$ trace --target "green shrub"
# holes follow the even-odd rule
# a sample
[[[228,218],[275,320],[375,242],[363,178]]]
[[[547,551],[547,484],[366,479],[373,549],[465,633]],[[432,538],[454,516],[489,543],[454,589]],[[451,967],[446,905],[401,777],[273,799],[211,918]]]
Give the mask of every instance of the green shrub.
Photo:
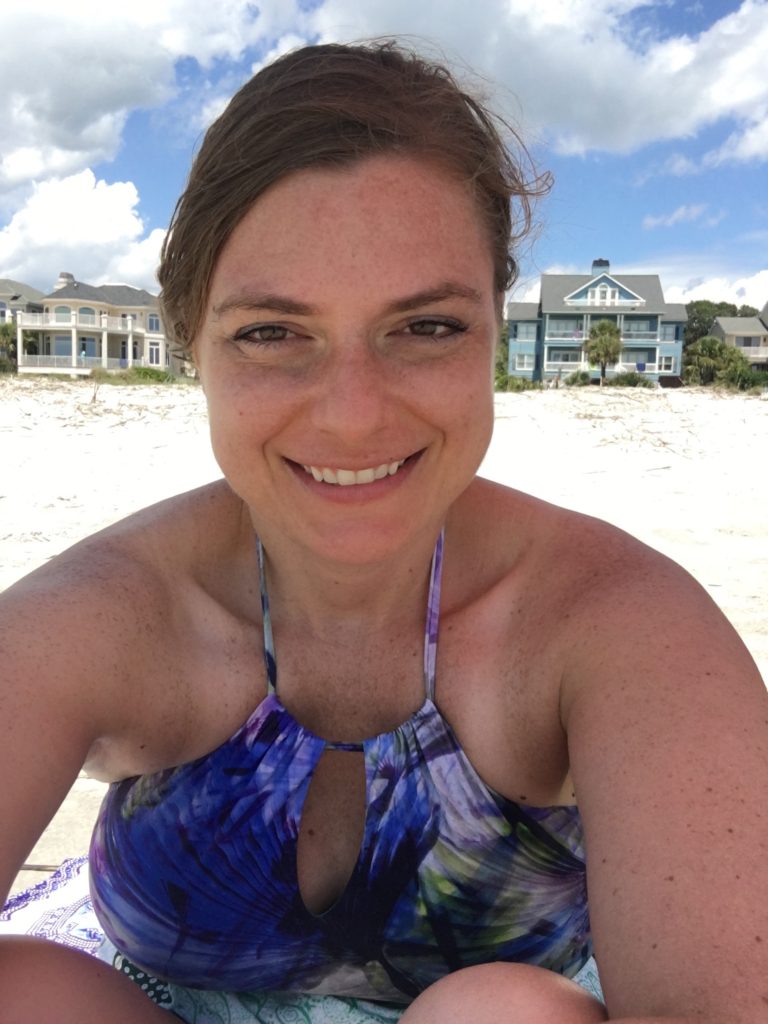
[[[510,375],[508,378],[506,392],[522,392],[532,390],[542,390],[542,383],[538,381],[533,381],[529,379]]]
[[[93,381],[99,384],[143,384],[147,383],[158,384],[173,384],[177,379],[172,373],[152,367],[134,366],[115,372],[106,370],[102,367],[96,367],[91,370],[90,377]]]
[[[725,386],[744,391],[760,391],[768,386],[768,371],[752,369],[749,365],[744,365],[736,361],[719,373],[716,382]]]
[[[616,373],[613,377],[607,378],[605,382],[607,386],[628,387],[640,387],[651,388],[655,387],[655,383],[642,374],[634,371]]]
[[[585,370],[579,370],[571,374],[565,379],[564,384],[568,387],[578,387],[589,386],[591,382],[591,376],[589,372]]]
[[[14,361],[5,356],[0,356],[0,374],[16,373],[16,366]]]

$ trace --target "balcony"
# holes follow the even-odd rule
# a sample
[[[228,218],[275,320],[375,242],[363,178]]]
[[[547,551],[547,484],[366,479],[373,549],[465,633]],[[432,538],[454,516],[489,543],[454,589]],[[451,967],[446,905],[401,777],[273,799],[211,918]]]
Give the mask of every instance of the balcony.
[[[33,313],[19,312],[17,316],[17,324],[23,329],[57,329],[98,330],[124,334],[137,333],[143,334],[147,330],[142,323],[129,316],[125,317],[102,314],[80,314]]]
[[[624,326],[621,332],[622,341],[627,342],[645,342],[650,341],[658,344],[659,338],[658,331],[641,331],[628,329]]]

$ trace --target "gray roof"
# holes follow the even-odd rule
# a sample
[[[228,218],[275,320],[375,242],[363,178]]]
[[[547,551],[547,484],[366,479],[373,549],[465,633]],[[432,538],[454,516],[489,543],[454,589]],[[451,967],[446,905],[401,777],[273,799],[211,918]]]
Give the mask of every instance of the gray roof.
[[[525,320],[537,320],[539,316],[539,304],[530,302],[508,302],[506,309],[506,315],[508,320],[520,321]]]
[[[722,329],[725,334],[734,335],[747,336],[764,335],[768,331],[768,327],[757,317],[718,317],[714,320]]]
[[[543,274],[541,280],[541,304],[543,312],[548,313],[567,312],[572,313],[576,307],[565,303],[565,297],[590,283],[602,274],[577,275]],[[667,309],[658,275],[627,275],[610,272],[608,276],[645,300],[645,304],[641,307],[643,312],[664,313]],[[604,309],[615,311],[615,307],[590,306],[590,311]]]
[[[664,318],[671,321],[680,322],[687,322],[688,318],[687,309],[685,304],[673,303],[667,303],[665,309]]]
[[[80,282],[73,282],[53,291],[45,296],[45,300],[66,299],[74,299],[95,301],[121,307],[153,307],[157,305],[157,297],[143,289],[139,289],[126,285],[110,285],[94,286]]]
[[[13,295],[19,295],[21,299],[33,302],[40,302],[44,297],[42,292],[24,283],[11,279],[0,278],[0,294],[4,299]]]

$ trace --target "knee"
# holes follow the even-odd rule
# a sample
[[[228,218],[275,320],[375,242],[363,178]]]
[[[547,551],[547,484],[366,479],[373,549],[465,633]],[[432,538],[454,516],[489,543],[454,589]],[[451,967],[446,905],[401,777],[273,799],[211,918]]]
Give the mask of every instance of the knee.
[[[0,941],[0,991],[2,995],[2,1024],[27,1024],[31,1021],[55,1021],[59,1024],[80,1024],[87,1020],[108,1020],[112,1024],[167,1024],[170,1016],[150,1001],[137,986],[111,967],[81,952],[32,937],[1,936]]]
[[[518,1024],[565,1024],[600,1024],[608,1019],[603,1004],[573,982],[553,972],[523,964],[494,963],[462,969],[447,976],[426,989],[411,1005],[401,1019],[401,1024],[496,1024],[500,1020],[513,1020]]]

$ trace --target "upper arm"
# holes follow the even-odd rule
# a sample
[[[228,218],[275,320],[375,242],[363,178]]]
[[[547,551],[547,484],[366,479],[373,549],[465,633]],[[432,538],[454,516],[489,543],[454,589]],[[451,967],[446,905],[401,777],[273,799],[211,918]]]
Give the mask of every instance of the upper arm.
[[[563,691],[562,707],[576,792],[585,825],[590,906],[596,953],[611,1016],[707,1015],[735,1022],[762,1020],[768,1008],[768,822],[768,697],[753,663],[737,635],[701,588],[665,559],[645,555],[619,580],[585,594],[581,635]]]
[[[0,846],[0,886],[5,894],[21,864],[62,801],[90,753],[102,740],[113,738],[119,743],[124,730],[132,728],[126,696],[135,688],[135,655],[128,622],[133,625],[142,601],[136,599],[136,573],[114,565],[98,567],[87,557],[62,560],[20,582],[0,596],[0,779],[0,820],[3,824]]]

